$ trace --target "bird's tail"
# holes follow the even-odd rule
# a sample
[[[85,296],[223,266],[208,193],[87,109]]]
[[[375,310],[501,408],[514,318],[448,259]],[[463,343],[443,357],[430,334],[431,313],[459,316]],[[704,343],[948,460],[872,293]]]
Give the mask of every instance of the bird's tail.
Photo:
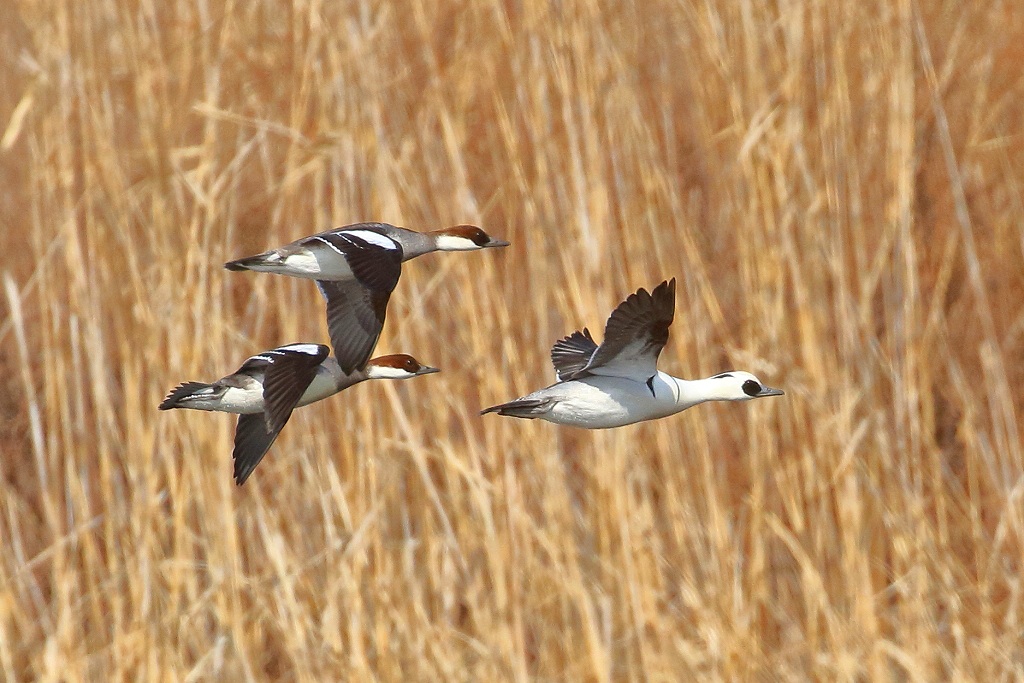
[[[525,398],[521,398],[506,403],[493,406],[481,411],[481,415],[492,413],[497,413],[500,415],[528,419],[534,419],[547,412],[550,407],[551,400]]]
[[[214,385],[206,383],[189,381],[178,385],[167,395],[159,406],[159,410],[167,410],[175,408],[187,408],[198,407],[189,404],[198,402],[205,403],[217,397],[218,391]]]
[[[280,256],[273,251],[271,251],[227,262],[223,265],[226,269],[234,271],[253,270],[272,270],[280,259]]]

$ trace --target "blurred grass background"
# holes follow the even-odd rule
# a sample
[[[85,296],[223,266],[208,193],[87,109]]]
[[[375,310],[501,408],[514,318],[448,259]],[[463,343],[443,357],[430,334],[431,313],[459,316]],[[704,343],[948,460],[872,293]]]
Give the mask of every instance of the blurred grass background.
[[[1024,675],[1024,458],[1019,421],[1024,370],[1024,82],[1024,8],[1017,2],[961,3],[938,0],[599,3],[591,1],[234,2],[123,0],[16,0],[0,5],[0,277],[0,444],[0,669],[5,680],[806,680],[849,681],[1020,680]],[[357,220],[381,220],[423,230],[469,221],[514,244],[501,252],[425,256],[406,265],[377,353],[408,352],[445,372],[406,383],[368,383],[298,412],[245,488],[231,484],[231,416],[155,411],[164,393],[179,380],[220,378],[251,354],[285,342],[327,340],[320,299],[311,282],[223,271],[221,262]],[[548,383],[550,343],[584,324],[596,331],[626,293],[679,277],[677,317],[661,369],[688,378],[747,368],[788,396],[744,405],[707,405],[656,423],[597,433],[477,415],[478,409]]]

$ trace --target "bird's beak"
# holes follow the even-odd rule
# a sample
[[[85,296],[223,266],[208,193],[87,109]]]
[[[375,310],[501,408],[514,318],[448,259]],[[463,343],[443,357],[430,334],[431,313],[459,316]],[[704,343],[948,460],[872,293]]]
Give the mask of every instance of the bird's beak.
[[[438,367],[425,366],[421,366],[419,370],[416,373],[417,376],[436,373],[441,371]]]
[[[510,245],[509,241],[491,238],[484,246],[483,244],[484,248],[505,247]]]
[[[766,387],[762,387],[762,390],[755,397],[760,397],[781,396],[785,394],[784,390],[774,388]]]

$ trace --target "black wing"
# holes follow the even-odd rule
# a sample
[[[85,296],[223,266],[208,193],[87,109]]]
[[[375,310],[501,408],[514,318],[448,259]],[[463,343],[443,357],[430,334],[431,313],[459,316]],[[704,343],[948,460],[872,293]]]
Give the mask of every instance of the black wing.
[[[388,237],[376,231],[363,228],[350,228],[318,234],[310,238],[321,241],[344,256],[356,280],[364,286],[373,290],[391,292],[397,284],[401,273],[401,266],[404,252],[400,244]]]
[[[263,384],[264,412],[269,431],[279,432],[286,423],[296,405],[315,377],[319,366],[329,355],[329,347],[318,344],[294,344],[280,347],[264,353],[272,359],[265,369]]]
[[[607,323],[603,342],[583,368],[566,379],[571,379],[591,374],[631,377],[648,377],[657,373],[657,359],[668,340],[669,328],[674,318],[675,278],[660,284],[650,293],[642,288],[632,294],[613,311]]]
[[[327,323],[334,354],[344,372],[350,375],[354,370],[363,368],[369,359],[378,340],[386,317],[386,310],[391,291],[378,291],[365,288],[355,281],[316,281],[326,302]]]
[[[365,366],[377,342],[385,320],[387,302],[400,277],[403,252],[401,245],[368,224],[320,234],[312,238],[322,241],[344,255],[355,279],[348,281],[317,281],[326,302],[328,327],[335,355],[343,371],[348,374]]]
[[[232,375],[237,375],[244,374],[254,378],[264,371],[272,362],[272,358],[265,352],[251,356],[246,359],[243,363]]]
[[[262,459],[280,433],[280,429],[274,430],[269,430],[264,414],[260,413],[240,415],[238,421],[236,429],[233,454],[234,468],[234,478],[237,485],[242,485]]]
[[[566,380],[580,372],[590,361],[595,351],[599,348],[588,329],[584,327],[583,331],[577,331],[555,343],[551,350],[551,360],[559,380]]]
[[[240,370],[263,370],[264,413],[240,415],[236,429],[233,455],[235,480],[238,485],[243,484],[267,452],[288,420],[295,407],[316,375],[317,369],[330,352],[329,347],[318,344],[291,344],[267,351],[252,357],[245,362]]]

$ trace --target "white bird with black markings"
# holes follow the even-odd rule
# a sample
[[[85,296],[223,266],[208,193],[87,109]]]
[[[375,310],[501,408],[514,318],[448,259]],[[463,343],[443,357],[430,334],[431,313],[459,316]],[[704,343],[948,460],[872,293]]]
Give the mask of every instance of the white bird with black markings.
[[[384,223],[358,223],[305,237],[277,249],[226,263],[226,269],[260,271],[316,280],[326,303],[329,334],[335,355],[346,374],[362,368],[371,355],[384,324],[388,301],[399,279],[403,262],[433,251],[465,251],[508,246],[509,242],[490,237],[479,226],[463,225],[422,233]]]
[[[346,374],[324,344],[298,343],[279,347],[248,358],[237,371],[213,383],[185,382],[174,388],[159,406],[160,411],[177,408],[234,413],[240,415],[236,429],[233,452],[235,481],[239,485],[243,484],[271,446],[290,417],[294,409],[326,398],[368,379],[404,379],[437,372],[437,368],[422,365],[415,358],[404,354],[389,355],[370,360],[364,368]]]
[[[707,401],[742,401],[785,394],[781,390],[767,387],[751,373],[739,371],[725,372],[706,379],[684,380],[656,370],[657,360],[668,339],[669,329],[674,319],[675,279],[659,284],[651,293],[641,288],[618,306],[608,319],[603,343],[599,346],[586,328],[556,342],[550,353],[559,382],[510,402],[488,408],[482,412],[528,419],[540,419],[559,424],[592,429],[612,428],[668,416]]]

